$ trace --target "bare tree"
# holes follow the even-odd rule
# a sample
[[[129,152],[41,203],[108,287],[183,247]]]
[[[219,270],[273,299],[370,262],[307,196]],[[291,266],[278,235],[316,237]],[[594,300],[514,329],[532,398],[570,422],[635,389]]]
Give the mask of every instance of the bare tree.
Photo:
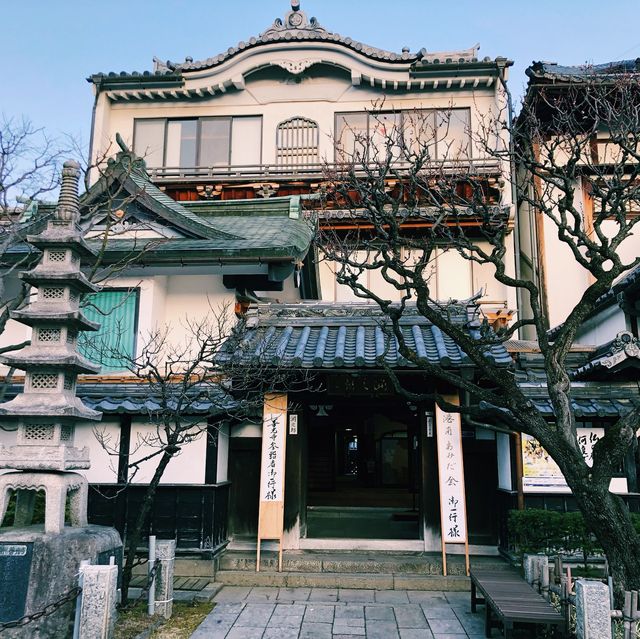
[[[293,383],[287,371],[275,369],[258,355],[248,366],[233,356],[240,351],[244,336],[244,322],[238,322],[227,306],[218,308],[210,307],[207,317],[200,320],[183,320],[184,339],[175,339],[171,325],[156,329],[143,337],[144,343],[137,354],[126,355],[116,342],[109,345],[89,340],[85,346],[87,353],[94,361],[118,359],[123,367],[134,376],[154,405],[148,416],[151,427],[148,433],[131,442],[127,467],[127,478],[123,491],[137,477],[143,468],[151,468],[151,475],[133,525],[126,533],[122,593],[122,601],[127,602],[129,584],[144,531],[153,508],[157,489],[170,462],[189,444],[197,439],[208,436],[208,429],[211,423],[233,422],[248,417],[261,419],[264,393],[275,389],[305,388],[306,382],[300,379]],[[119,443],[113,441],[99,426],[94,430],[102,448],[114,457],[120,457]]]
[[[434,126],[449,127],[446,116],[440,125],[427,123],[418,111],[411,126],[387,128],[376,142],[353,134],[354,150],[337,171],[327,171],[328,191],[325,216],[331,223],[332,209],[342,209],[340,224],[353,230],[322,230],[317,241],[326,258],[337,263],[337,281],[350,286],[358,297],[377,303],[402,356],[446,387],[457,389],[471,401],[461,407],[448,404],[439,393],[419,395],[403,387],[401,378],[389,371],[397,391],[414,400],[434,400],[444,409],[483,419],[491,418],[538,439],[561,469],[590,530],[596,535],[607,556],[617,592],[640,588],[640,542],[623,499],[609,492],[610,481],[635,441],[640,415],[640,407],[630,410],[611,425],[593,449],[593,467],[587,465],[578,444],[568,355],[579,328],[617,278],[640,264],[640,257],[623,263],[618,248],[640,229],[640,86],[637,75],[616,77],[585,74],[581,81],[564,88],[551,86],[529,94],[513,127],[506,112],[485,115],[470,136],[476,154],[497,161],[498,170],[486,175],[477,160],[471,161],[457,138],[440,134],[445,143],[436,149]],[[562,243],[571,252],[576,263],[590,274],[590,282],[563,324],[550,334],[541,285],[516,274],[508,262],[509,210],[500,203],[499,181],[510,185],[513,166],[522,178],[513,185],[520,205],[531,207],[532,214],[550,221]],[[488,268],[499,285],[516,292],[524,310],[514,322],[491,331],[476,300],[470,300],[462,323],[449,304],[437,299],[431,276],[437,249],[447,246],[465,259]],[[555,419],[551,424],[517,384],[512,372],[496,366],[486,350],[517,337],[525,330],[538,341]],[[425,361],[406,341],[399,323],[408,305],[415,303],[418,312],[455,341],[469,357],[477,372],[473,379]],[[383,295],[367,285],[366,273],[376,271],[395,295]],[[588,216],[578,202],[578,184],[589,191],[594,200],[594,215]],[[468,331],[468,319],[477,321],[477,331]],[[607,144],[599,144],[605,131]]]
[[[7,292],[6,285],[11,279],[12,274],[24,267],[32,257],[27,253],[7,265],[5,258],[8,252],[19,244],[23,244],[27,234],[34,233],[43,220],[43,214],[38,208],[38,201],[55,193],[60,183],[60,163],[67,150],[67,145],[47,135],[45,131],[36,127],[27,119],[8,118],[3,116],[0,120],[0,261],[3,265],[0,280],[0,334],[4,329],[11,313],[23,303],[28,291],[28,285],[22,284]],[[21,348],[24,344],[10,348]]]

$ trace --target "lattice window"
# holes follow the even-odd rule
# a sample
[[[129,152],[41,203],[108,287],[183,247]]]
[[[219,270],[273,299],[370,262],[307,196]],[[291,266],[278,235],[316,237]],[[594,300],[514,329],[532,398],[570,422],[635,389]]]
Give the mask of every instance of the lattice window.
[[[66,261],[66,250],[48,250],[48,261],[51,262],[58,263]]]
[[[75,382],[74,376],[72,375],[67,374],[64,378],[64,384],[63,386],[65,390],[73,390]]]
[[[35,373],[31,375],[31,389],[46,390],[56,389],[58,384],[58,374],[52,373]]]
[[[76,291],[70,290],[69,293],[69,301],[76,303],[79,301],[79,295]]]
[[[74,427],[71,425],[62,425],[60,435],[60,442],[68,442],[72,441],[74,433]]]
[[[75,331],[68,329],[67,330],[67,335],[66,339],[67,343],[72,344],[74,344],[77,338],[78,333]]]
[[[312,120],[300,117],[295,117],[278,124],[276,134],[276,164],[283,166],[292,166],[314,164],[319,163],[319,133],[318,124]]]
[[[64,294],[65,290],[63,287],[45,287],[40,290],[43,300],[60,300],[64,298]]]
[[[80,258],[79,255],[73,252],[71,254],[71,262],[74,264],[76,264],[80,262]]]
[[[61,328],[39,328],[37,332],[37,338],[38,342],[45,343],[59,342],[61,337]]]
[[[54,426],[50,424],[30,424],[25,426],[24,433],[24,439],[34,441],[46,441],[53,440],[54,434]]]

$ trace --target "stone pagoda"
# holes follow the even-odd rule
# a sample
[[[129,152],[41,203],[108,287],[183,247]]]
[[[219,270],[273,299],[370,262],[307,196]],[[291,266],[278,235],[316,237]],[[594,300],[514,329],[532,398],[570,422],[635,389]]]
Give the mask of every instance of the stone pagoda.
[[[98,372],[100,367],[93,364],[79,353],[77,338],[80,331],[97,330],[99,325],[88,320],[81,311],[80,302],[83,294],[98,290],[81,272],[81,261],[94,259],[94,255],[84,241],[79,226],[79,207],[78,188],[80,168],[76,162],[68,161],[64,164],[61,189],[56,213],[40,234],[27,237],[28,242],[43,252],[36,267],[20,275],[32,288],[29,303],[22,309],[11,313],[13,319],[32,328],[31,344],[23,349],[1,356],[0,362],[25,372],[24,391],[12,400],[0,405],[0,423],[17,425],[17,440],[15,446],[0,446],[0,469],[12,469],[16,471],[0,475],[0,522],[4,516],[11,489],[17,492],[15,526],[29,525],[32,519],[35,490],[45,490],[45,533],[59,533],[64,528],[66,499],[69,492],[72,526],[87,526],[87,480],[81,475],[71,471],[90,468],[89,448],[74,448],[74,432],[77,421],[100,420],[101,413],[88,409],[75,394],[77,374]]]

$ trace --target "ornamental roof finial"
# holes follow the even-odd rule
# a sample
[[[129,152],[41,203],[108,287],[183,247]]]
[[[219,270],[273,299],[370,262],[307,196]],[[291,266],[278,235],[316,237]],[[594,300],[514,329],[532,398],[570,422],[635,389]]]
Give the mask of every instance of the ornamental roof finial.
[[[60,220],[75,221],[79,218],[79,199],[78,192],[80,173],[80,164],[73,160],[67,160],[63,166],[61,188],[56,211],[56,218]]]
[[[291,7],[293,11],[299,11],[300,7],[300,0],[291,0]]]

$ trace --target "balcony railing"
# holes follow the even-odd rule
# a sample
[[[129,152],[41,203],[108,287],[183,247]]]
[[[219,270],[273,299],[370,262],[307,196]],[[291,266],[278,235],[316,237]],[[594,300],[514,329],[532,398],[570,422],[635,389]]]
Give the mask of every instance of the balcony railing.
[[[346,170],[348,163],[315,163],[311,164],[280,165],[276,164],[182,167],[157,167],[148,169],[153,182],[179,182],[183,183],[220,182],[274,181],[295,180],[322,180],[329,174]],[[449,174],[458,173],[480,175],[495,175],[501,171],[500,161],[491,158],[466,161],[435,162],[429,167],[425,166],[425,170],[443,171]],[[393,164],[393,170],[408,171],[412,166],[410,162],[398,161]],[[371,163],[366,167],[360,167],[359,171],[363,174],[368,170],[375,170],[377,164]]]

